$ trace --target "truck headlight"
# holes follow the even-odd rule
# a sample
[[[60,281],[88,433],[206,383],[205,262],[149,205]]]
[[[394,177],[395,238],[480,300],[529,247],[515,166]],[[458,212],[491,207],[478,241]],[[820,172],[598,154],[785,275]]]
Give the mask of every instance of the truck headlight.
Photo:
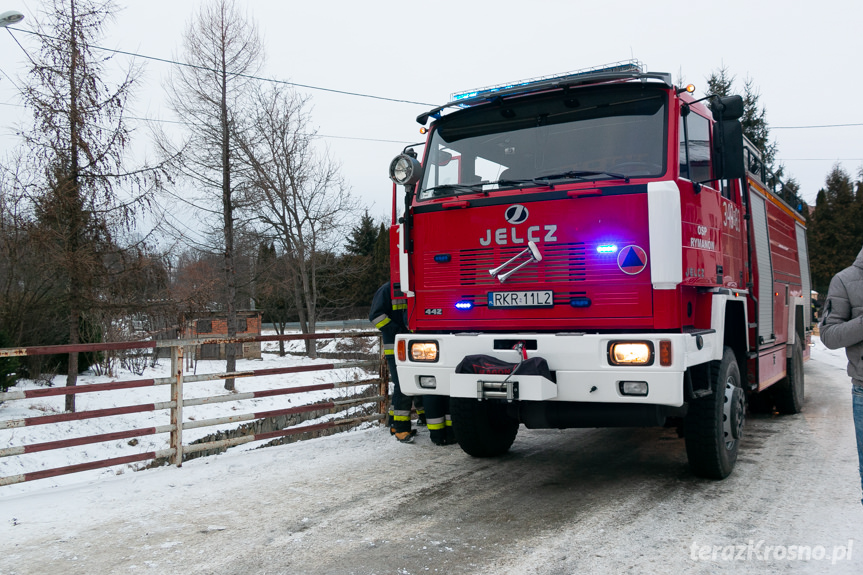
[[[409,345],[410,351],[410,360],[418,362],[438,362],[438,343],[435,341],[411,341]]]
[[[611,365],[623,365],[621,366],[634,365],[645,366],[653,364],[653,344],[649,341],[636,342],[630,341],[617,342],[611,341],[608,346],[608,360]]]
[[[412,186],[421,178],[422,168],[417,159],[407,154],[400,154],[391,162],[389,170],[389,175],[392,181],[399,185],[408,186]]]

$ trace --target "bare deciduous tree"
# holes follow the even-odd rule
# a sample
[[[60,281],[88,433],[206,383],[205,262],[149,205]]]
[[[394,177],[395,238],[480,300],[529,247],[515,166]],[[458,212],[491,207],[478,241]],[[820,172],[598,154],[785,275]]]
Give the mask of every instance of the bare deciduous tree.
[[[357,203],[339,173],[339,166],[328,155],[319,153],[314,147],[315,133],[311,127],[306,98],[282,87],[276,86],[257,90],[252,114],[238,141],[247,170],[246,204],[260,225],[259,233],[275,242],[292,269],[293,289],[303,333],[315,333],[320,288],[318,284],[324,253],[340,245],[346,233],[346,223],[356,215]],[[315,344],[307,340],[307,353],[315,358]]]
[[[201,215],[207,216],[206,201],[219,198],[226,293],[225,304],[229,337],[236,337],[237,287],[235,253],[237,166],[234,138],[237,116],[243,113],[251,86],[248,76],[257,73],[263,61],[262,45],[255,24],[239,10],[234,0],[213,0],[203,4],[183,36],[183,61],[192,65],[176,68],[167,86],[171,105],[187,129],[188,139],[180,146],[174,146],[165,138],[160,138],[160,144],[167,155],[177,158],[178,170],[210,195],[200,199]],[[229,373],[236,370],[236,351],[234,345],[228,345],[226,369]],[[234,390],[234,379],[226,379],[224,388]]]

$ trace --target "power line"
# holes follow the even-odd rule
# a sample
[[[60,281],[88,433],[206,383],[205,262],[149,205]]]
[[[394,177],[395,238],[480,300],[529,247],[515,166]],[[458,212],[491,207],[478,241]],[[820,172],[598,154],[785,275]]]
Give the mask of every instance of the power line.
[[[863,161],[863,158],[777,158],[777,161],[781,162],[784,161],[828,161],[832,162],[847,161]]]
[[[341,136],[322,134],[316,134],[312,137],[330,139],[337,139],[372,142],[402,144],[412,144],[412,141],[388,139],[345,136]],[[147,122],[152,122],[182,125],[187,125],[183,121],[154,118],[148,118],[132,116],[125,116],[126,119]],[[21,108],[27,108],[23,104],[0,102],[0,106],[5,106]]]
[[[434,104],[367,94],[304,84],[245,74],[232,74],[232,76],[314,90],[365,98],[430,107],[434,107]],[[120,50],[91,45],[90,48],[159,62],[211,72],[219,72],[218,70],[193,64]],[[63,40],[49,35],[29,30],[7,27],[11,35],[11,30],[55,40]]]
[[[437,105],[424,102],[393,98],[323,87],[252,75],[242,74],[234,74],[234,76],[261,81],[344,95],[374,99],[385,101],[432,107]],[[210,72],[219,72],[217,70],[203,66],[127,51],[92,45],[90,47],[94,49],[139,58],[156,61],[173,65],[198,69]],[[846,123],[843,124],[809,125],[799,126],[770,126],[770,129],[817,129],[847,127],[862,127],[863,123]],[[56,40],[62,39],[34,31],[10,27],[5,28],[10,31],[14,30],[24,33]]]
[[[813,129],[826,128],[849,127],[858,127],[863,126],[863,123],[848,123],[846,124],[815,125],[797,126],[770,126],[770,129]]]

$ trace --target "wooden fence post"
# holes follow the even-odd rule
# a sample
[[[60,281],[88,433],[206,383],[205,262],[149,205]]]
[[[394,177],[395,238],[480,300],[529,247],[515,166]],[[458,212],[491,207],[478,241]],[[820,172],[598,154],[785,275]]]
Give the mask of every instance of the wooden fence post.
[[[170,444],[174,451],[173,463],[178,467],[182,467],[183,455],[183,441],[182,437],[183,415],[183,348],[179,344],[171,347],[171,367],[173,380],[171,384],[171,400],[173,404],[170,414],[172,428],[170,440]]]

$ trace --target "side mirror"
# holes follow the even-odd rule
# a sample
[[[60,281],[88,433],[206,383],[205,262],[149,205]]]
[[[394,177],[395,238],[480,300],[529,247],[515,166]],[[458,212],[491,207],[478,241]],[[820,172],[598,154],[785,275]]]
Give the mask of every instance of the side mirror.
[[[725,120],[738,120],[743,116],[744,110],[743,99],[739,94],[730,96],[715,98],[712,100],[710,105],[714,118],[717,122]]]
[[[743,115],[743,100],[740,95],[716,98],[710,103],[715,122],[714,127],[714,154],[717,160],[714,167],[716,179],[739,179],[745,177],[746,173],[745,167],[742,125],[739,120]]]
[[[449,164],[453,157],[452,154],[443,150],[438,150],[435,154],[434,158],[431,162],[439,166],[445,166]]]

